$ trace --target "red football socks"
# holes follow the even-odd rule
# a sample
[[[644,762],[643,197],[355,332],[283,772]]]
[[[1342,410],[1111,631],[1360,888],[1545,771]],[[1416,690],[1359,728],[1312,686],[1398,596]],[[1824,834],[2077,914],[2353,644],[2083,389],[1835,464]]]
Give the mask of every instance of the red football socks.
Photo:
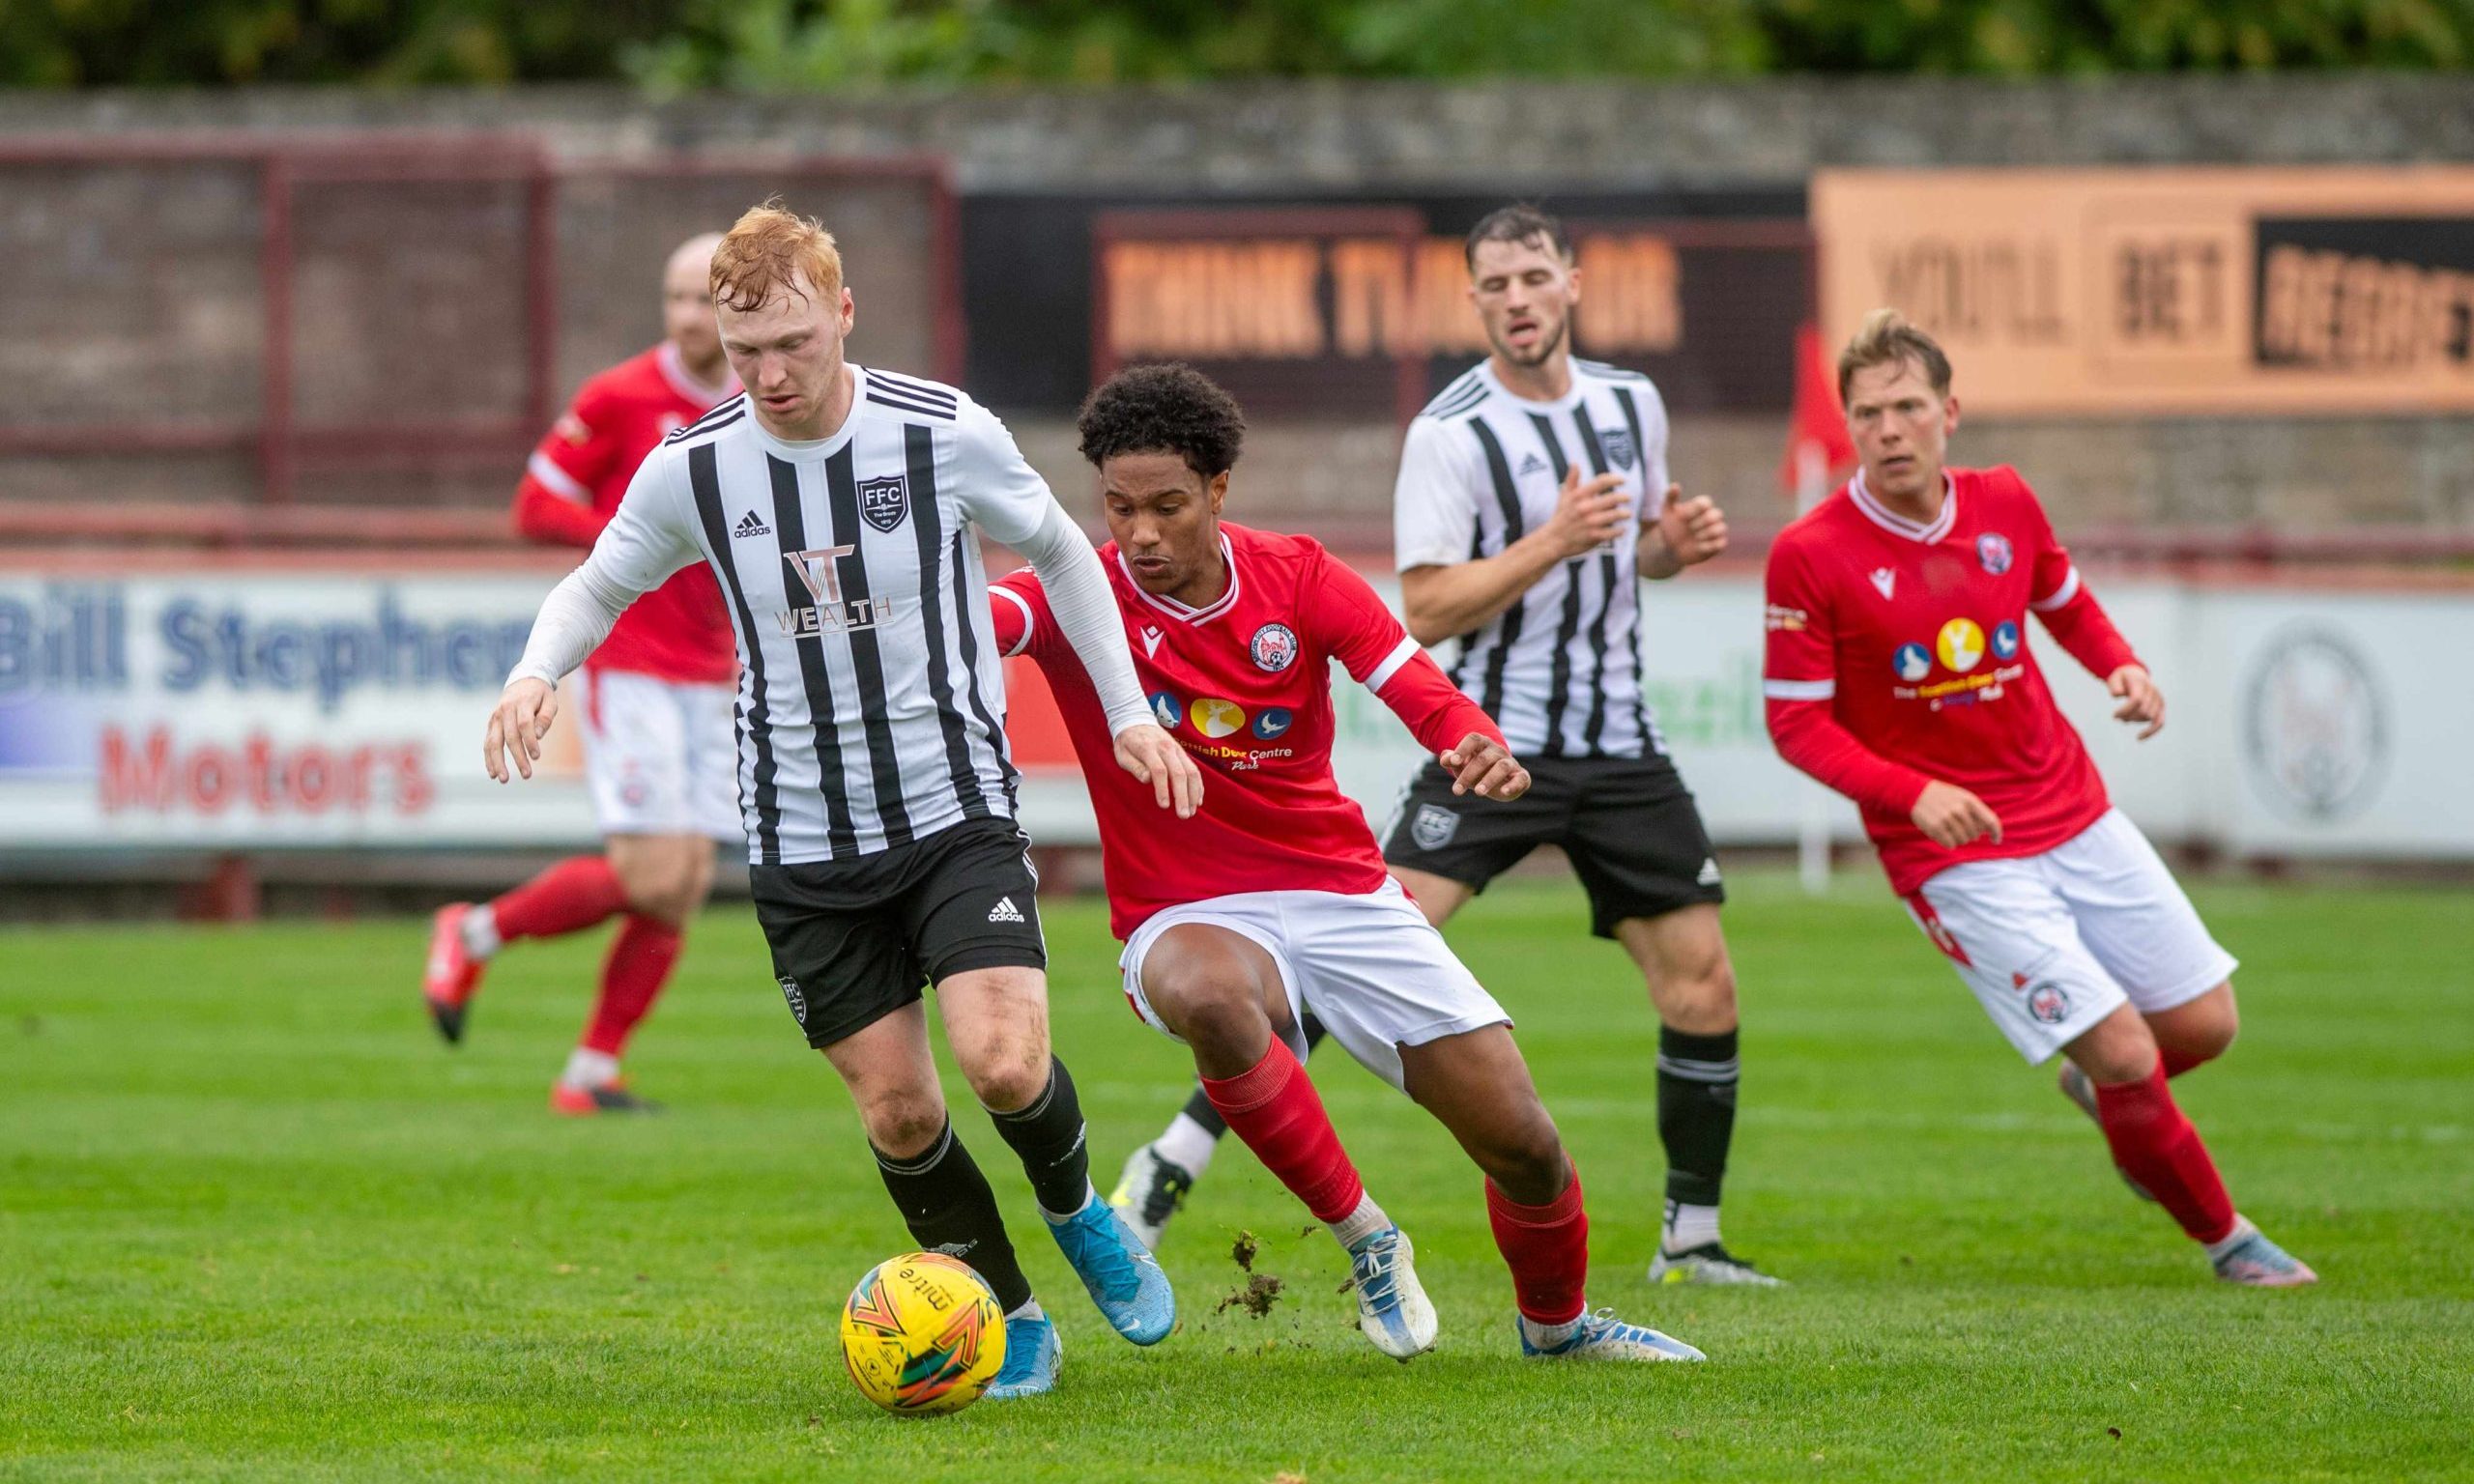
[[[614,938],[604,965],[598,998],[581,1042],[585,1048],[618,1058],[635,1027],[645,1017],[663,986],[680,952],[682,936],[678,930],[655,919],[631,914]]]
[[[1490,1180],[1485,1183],[1486,1205],[1495,1241],[1512,1275],[1518,1312],[1538,1325],[1566,1325],[1580,1317],[1585,1307],[1588,1223],[1576,1169],[1565,1189],[1554,1201],[1538,1207],[1515,1204]]]
[[[2204,1064],[2212,1058],[2182,1051],[2168,1047],[2163,1049],[2161,1053],[2165,1075],[2170,1079]]]
[[[561,862],[493,901],[492,913],[501,941],[557,936],[588,928],[619,912],[624,905],[624,893],[606,857],[578,856]]]
[[[1253,1068],[1234,1078],[1199,1080],[1213,1107],[1260,1161],[1323,1222],[1338,1223],[1356,1211],[1365,1193],[1361,1178],[1342,1148],[1314,1086],[1287,1045],[1275,1034],[1264,1056]]]
[[[2229,1197],[2199,1133],[2173,1100],[2162,1060],[2146,1078],[2130,1084],[2094,1084],[2100,1122],[2115,1164],[2158,1200],[2193,1239],[2206,1244],[2220,1241],[2232,1231],[2236,1219]]]

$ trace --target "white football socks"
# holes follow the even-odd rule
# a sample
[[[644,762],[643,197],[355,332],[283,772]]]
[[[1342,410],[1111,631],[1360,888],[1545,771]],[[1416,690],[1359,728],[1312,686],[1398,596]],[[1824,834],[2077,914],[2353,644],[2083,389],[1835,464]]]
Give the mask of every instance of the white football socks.
[[[580,1046],[572,1050],[561,1081],[570,1088],[586,1089],[612,1084],[619,1078],[619,1061],[616,1056]]]
[[[1585,1307],[1583,1313],[1568,1323],[1556,1325],[1541,1324],[1523,1315],[1518,1317],[1521,1335],[1533,1348],[1542,1351],[1551,1351],[1570,1341],[1579,1331],[1587,1317],[1587,1311]]]
[[[1180,1166],[1197,1180],[1209,1166],[1220,1141],[1212,1132],[1187,1113],[1180,1111],[1153,1143],[1154,1154],[1161,1159]]]
[[[1391,1220],[1369,1195],[1362,1195],[1359,1204],[1350,1213],[1339,1221],[1329,1223],[1329,1228],[1344,1249],[1349,1249],[1362,1240],[1392,1225]]]
[[[1671,1256],[1720,1241],[1719,1207],[1688,1204],[1670,1200],[1666,1204],[1660,1243],[1664,1252]]]
[[[1045,1311],[1036,1298],[1032,1298],[1016,1309],[1009,1312],[1004,1316],[1006,1320],[1022,1319],[1038,1319],[1045,1318]]]
[[[476,960],[487,960],[503,946],[492,904],[483,903],[464,915],[461,925],[462,945],[467,956]]]

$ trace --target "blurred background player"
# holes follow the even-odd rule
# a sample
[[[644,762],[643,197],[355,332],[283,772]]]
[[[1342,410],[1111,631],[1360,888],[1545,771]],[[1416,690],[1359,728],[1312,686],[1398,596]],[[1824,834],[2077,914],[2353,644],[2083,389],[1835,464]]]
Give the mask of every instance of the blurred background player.
[[[2062,1052],[2061,1091],[2099,1123],[2116,1166],[2138,1194],[2163,1204],[2226,1280],[2261,1287],[2310,1284],[2316,1276],[2234,1210],[2209,1154],[2166,1081],[2223,1053],[2236,1033],[2232,956],[2217,944],[2142,831],[2114,807],[2079,735],[2057,708],[2024,636],[2028,613],[2121,702],[2114,715],[2152,737],[2164,725],[2165,702],[2147,671],[2086,586],[2032,492],[2014,469],[1946,469],[1945,443],[1960,422],[1949,362],[1938,344],[1890,309],[1873,313],[1840,356],[1837,381],[1861,466],[1847,486],[1783,531],[1769,556],[1765,692],[1769,729],[1786,760],[1856,801],[1893,887],[2016,1048],[2034,1065]]]
[[[1333,660],[1400,717],[1448,777],[1450,795],[1482,809],[1518,798],[1530,782],[1491,720],[1453,685],[1361,577],[1311,539],[1249,529],[1219,519],[1245,427],[1233,398],[1190,366],[1147,365],[1122,372],[1090,395],[1079,419],[1080,450],[1101,471],[1111,545],[1101,551],[1125,625],[1141,640],[1135,667],[1160,722],[1217,776],[1193,818],[1163,819],[1140,785],[1110,766],[1108,717],[1034,573],[1013,573],[992,586],[999,645],[1032,655],[1050,678],[1092,792],[1127,998],[1146,1023],[1189,1045],[1211,1106],[1349,1253],[1363,1333],[1403,1362],[1434,1344],[1438,1319],[1416,1275],[1412,1242],[1369,1196],[1301,1062],[1308,1007],[1357,1061],[1435,1115],[1483,1172],[1489,1223],[1513,1279],[1520,1348],[1526,1356],[1650,1361],[1702,1359],[1697,1349],[1586,1306],[1587,1221],[1580,1183],[1500,1009],[1387,872],[1361,810],[1340,792],[1331,768]]]
[[[627,612],[588,662],[581,729],[587,778],[605,844],[603,855],[570,857],[486,904],[448,904],[435,918],[423,993],[435,1024],[448,1043],[461,1042],[470,1003],[486,964],[508,942],[576,933],[624,913],[604,963],[596,1003],[551,1098],[552,1110],[567,1114],[655,1111],[620,1082],[620,1058],[673,970],[686,925],[707,898],[714,867],[713,842],[741,841],[732,713],[736,667],[732,630],[713,575],[700,563],[679,571]],[[642,460],[672,432],[695,421],[740,389],[720,344],[708,280],[716,234],[682,243],[669,258],[662,276],[663,342],[588,380],[528,462],[513,507],[519,530],[535,541],[590,548],[608,525]]]
[[[1709,499],[1684,499],[1668,480],[1665,407],[1645,376],[1572,357],[1569,332],[1582,287],[1566,231],[1554,216],[1516,205],[1482,218],[1465,243],[1471,297],[1493,353],[1441,392],[1410,425],[1395,493],[1395,546],[1408,630],[1422,644],[1463,640],[1451,678],[1501,726],[1536,783],[1517,805],[1468,810],[1443,769],[1429,762],[1411,779],[1383,847],[1387,864],[1436,926],[1541,843],[1567,852],[1591,900],[1594,933],[1620,942],[1643,973],[1661,1025],[1656,1070],[1658,1125],[1667,1158],[1666,1203],[1654,1282],[1775,1283],[1721,1243],[1718,1210],[1739,1089],[1735,982],[1719,920],[1723,881],[1697,810],[1660,740],[1641,687],[1639,578],[1668,579],[1724,550],[1724,516]],[[1161,1136],[1131,1156],[1113,1197],[1151,1242],[1209,1160],[1223,1126],[1199,1092]]]

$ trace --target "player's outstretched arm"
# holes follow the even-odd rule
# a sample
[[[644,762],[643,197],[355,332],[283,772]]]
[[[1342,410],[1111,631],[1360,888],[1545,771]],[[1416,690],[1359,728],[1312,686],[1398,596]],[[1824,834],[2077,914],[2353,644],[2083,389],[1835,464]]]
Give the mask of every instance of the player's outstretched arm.
[[[1151,784],[1162,808],[1173,808],[1180,818],[1192,817],[1200,806],[1204,782],[1192,757],[1155,724],[1134,670],[1122,617],[1102,564],[1087,539],[1050,497],[1038,528],[1013,545],[1037,573],[1058,630],[1087,671],[1108,719],[1118,763],[1142,783]]]
[[[1723,510],[1709,497],[1683,498],[1681,486],[1669,484],[1656,517],[1642,521],[1636,560],[1643,577],[1661,581],[1720,555],[1727,547],[1728,533]]]
[[[627,606],[695,558],[698,551],[679,526],[658,450],[639,471],[618,511],[584,562],[560,583],[545,599],[485,732],[485,765],[494,780],[508,781],[507,758],[512,755],[514,775],[529,779],[543,737],[558,715],[554,688],[605,640]]]

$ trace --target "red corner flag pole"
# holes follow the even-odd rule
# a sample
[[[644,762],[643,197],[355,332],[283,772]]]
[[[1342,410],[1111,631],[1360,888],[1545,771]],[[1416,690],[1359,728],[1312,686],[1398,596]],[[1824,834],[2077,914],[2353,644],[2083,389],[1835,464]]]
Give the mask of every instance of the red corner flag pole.
[[[1799,515],[1819,504],[1856,460],[1817,326],[1807,322],[1797,332],[1794,398],[1787,445],[1780,471],[1781,488],[1793,495]],[[1819,784],[1807,779],[1798,835],[1798,877],[1805,892],[1817,896],[1827,893],[1830,874],[1831,801]]]

